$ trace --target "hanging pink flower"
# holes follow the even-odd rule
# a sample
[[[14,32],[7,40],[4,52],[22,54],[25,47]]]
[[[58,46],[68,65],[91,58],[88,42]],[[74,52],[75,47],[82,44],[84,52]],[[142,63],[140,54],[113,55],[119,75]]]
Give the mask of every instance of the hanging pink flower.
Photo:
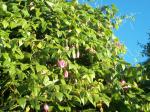
[[[119,49],[120,48],[122,47],[122,44],[119,42],[117,42],[116,45]]]
[[[58,62],[58,66],[61,68],[65,68],[67,65],[67,63],[63,60],[59,60]]]
[[[127,85],[123,87],[123,90],[127,91],[130,87],[131,89],[131,86],[129,85]]]
[[[125,80],[121,80],[121,85],[125,85],[126,83],[126,81]]]
[[[48,112],[49,108],[50,107],[46,104],[44,104],[44,112]]]
[[[65,78],[68,78],[68,72],[69,71],[65,70],[64,75]]]

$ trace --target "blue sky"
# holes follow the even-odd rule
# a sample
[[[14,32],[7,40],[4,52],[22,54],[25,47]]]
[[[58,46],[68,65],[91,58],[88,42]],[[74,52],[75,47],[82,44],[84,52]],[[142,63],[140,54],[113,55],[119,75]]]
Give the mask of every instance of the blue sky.
[[[92,3],[92,6],[108,4],[115,4],[119,10],[118,15],[134,15],[135,21],[128,20],[124,20],[119,29],[115,32],[116,36],[120,39],[120,41],[126,45],[127,49],[127,53],[125,56],[125,60],[132,64],[137,64],[135,63],[141,62],[147,59],[146,58],[145,56],[144,59],[141,55],[142,48],[137,44],[139,42],[143,44],[147,43],[148,37],[147,33],[150,32],[150,0],[95,0],[95,3]]]

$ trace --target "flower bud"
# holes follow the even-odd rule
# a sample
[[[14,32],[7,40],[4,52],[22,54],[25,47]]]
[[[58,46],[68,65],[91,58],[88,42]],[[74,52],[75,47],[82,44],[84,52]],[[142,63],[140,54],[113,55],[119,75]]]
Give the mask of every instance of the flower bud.
[[[78,59],[80,57],[80,53],[78,49],[76,56]]]
[[[69,71],[65,70],[64,75],[65,78],[68,78],[68,72]]]
[[[123,90],[126,91],[130,88],[132,87],[128,85],[126,86],[125,87],[124,85]]]
[[[122,86],[126,84],[126,81],[125,80],[121,80],[121,84]]]
[[[44,108],[43,106],[44,110],[44,112],[48,112],[49,106],[46,104],[44,104]]]
[[[76,59],[75,47],[73,46],[72,48],[73,52],[72,50],[72,55],[73,59]]]

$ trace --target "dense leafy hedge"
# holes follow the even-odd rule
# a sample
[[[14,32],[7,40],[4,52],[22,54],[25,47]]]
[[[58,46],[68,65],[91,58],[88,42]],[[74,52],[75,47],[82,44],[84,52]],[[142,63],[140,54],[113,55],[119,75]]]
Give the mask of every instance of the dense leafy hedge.
[[[142,76],[142,69],[140,66],[132,67],[127,63],[124,60],[120,55],[125,53],[125,48],[113,34],[113,30],[118,28],[121,21],[121,18],[115,16],[117,10],[114,5],[108,6],[104,6],[100,8],[93,8],[85,4],[82,5],[77,3],[77,1],[66,2],[63,0],[7,0],[9,1],[3,0],[0,5],[0,82],[0,109],[3,111],[39,111],[37,110],[46,111],[86,111],[84,110],[93,111],[112,111],[127,112],[148,111],[150,110],[148,101],[150,101],[150,96],[137,86]]]

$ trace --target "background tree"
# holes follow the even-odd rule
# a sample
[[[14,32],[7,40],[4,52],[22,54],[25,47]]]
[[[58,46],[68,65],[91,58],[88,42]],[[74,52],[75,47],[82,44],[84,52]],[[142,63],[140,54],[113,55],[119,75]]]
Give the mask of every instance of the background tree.
[[[150,92],[150,33],[148,33],[149,39],[148,37],[148,42],[144,45],[142,45],[140,44],[143,49],[142,54],[142,55],[147,57],[147,60],[146,61],[142,63],[144,67],[144,69],[143,76],[144,76],[142,81],[142,85],[141,85],[144,89],[145,91]]]

